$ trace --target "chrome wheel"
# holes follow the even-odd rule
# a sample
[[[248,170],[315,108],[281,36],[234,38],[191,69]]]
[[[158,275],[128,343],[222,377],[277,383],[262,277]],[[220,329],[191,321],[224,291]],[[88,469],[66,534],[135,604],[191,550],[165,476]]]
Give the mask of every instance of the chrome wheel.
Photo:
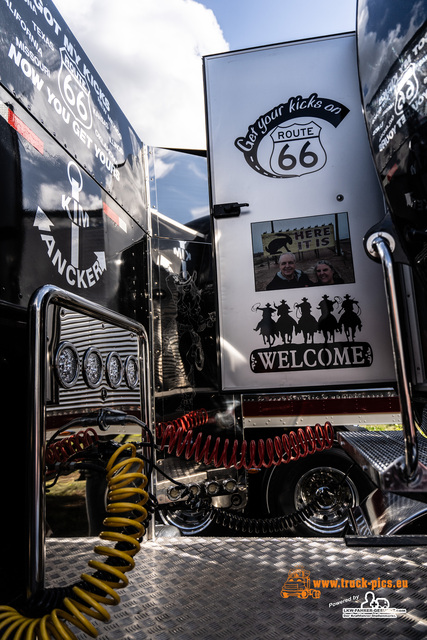
[[[163,523],[177,527],[183,535],[193,535],[199,533],[207,528],[211,524],[213,517],[211,512],[201,511],[182,508],[175,504],[176,505],[169,505],[166,507],[159,510],[159,515]]]
[[[339,448],[333,447],[332,449],[312,455],[288,464],[275,467],[266,478],[265,489],[267,512],[271,518],[292,514],[314,501],[318,504],[311,515],[301,515],[301,521],[294,524],[292,531],[293,535],[313,537],[343,536],[348,525],[348,511],[359,504],[373,490],[373,486],[367,475]]]
[[[312,515],[304,517],[304,524],[316,533],[332,535],[341,533],[345,528],[348,518],[348,509],[358,504],[359,497],[357,489],[353,481],[342,471],[336,468],[328,467],[316,467],[306,472],[298,481],[295,487],[294,497],[295,507],[299,509],[315,501],[319,504]]]

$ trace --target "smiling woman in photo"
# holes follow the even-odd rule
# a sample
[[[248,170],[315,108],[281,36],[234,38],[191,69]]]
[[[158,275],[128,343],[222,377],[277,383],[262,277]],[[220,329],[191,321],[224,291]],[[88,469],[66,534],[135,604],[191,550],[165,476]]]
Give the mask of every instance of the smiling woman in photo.
[[[319,260],[315,267],[316,283],[314,284],[321,285],[325,285],[342,284],[345,282],[338,273],[331,263],[325,260]]]

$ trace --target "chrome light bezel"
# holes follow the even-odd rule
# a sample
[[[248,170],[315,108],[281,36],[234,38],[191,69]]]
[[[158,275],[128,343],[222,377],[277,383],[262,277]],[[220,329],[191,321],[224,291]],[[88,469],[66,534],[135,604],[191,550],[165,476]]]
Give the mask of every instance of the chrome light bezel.
[[[106,375],[107,381],[109,385],[112,389],[117,389],[122,383],[124,375],[124,367],[122,359],[120,355],[117,351],[113,351],[109,353],[106,362]],[[113,367],[114,362],[118,362],[118,374],[114,372]]]
[[[125,375],[126,383],[129,388],[133,390],[138,388],[139,384],[139,361],[136,355],[129,355],[126,360],[125,365]]]
[[[77,382],[81,369],[79,355],[75,346],[71,342],[65,341],[60,343],[56,351],[54,361],[54,368],[56,377],[59,384],[64,388],[68,389],[73,387]],[[64,355],[65,350],[71,353],[72,355],[74,366],[74,370],[72,378],[68,378],[64,373],[64,369],[61,365],[61,359]]]
[[[85,353],[83,359],[83,376],[86,383],[90,388],[94,389],[99,387],[102,383],[104,375],[104,363],[103,359],[102,354],[98,348],[90,347]],[[91,360],[94,356],[98,361],[98,375],[94,378],[91,364]]]

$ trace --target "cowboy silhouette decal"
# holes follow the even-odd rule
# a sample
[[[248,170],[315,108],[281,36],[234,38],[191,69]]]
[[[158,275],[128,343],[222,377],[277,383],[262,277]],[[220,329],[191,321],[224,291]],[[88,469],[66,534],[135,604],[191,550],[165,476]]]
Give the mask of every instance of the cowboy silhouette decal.
[[[263,347],[253,351],[250,356],[250,364],[252,371],[256,373],[275,372],[287,370],[317,370],[362,367],[370,367],[374,359],[371,344],[357,340],[362,330],[361,309],[358,301],[347,293],[343,297],[337,296],[332,298],[325,294],[318,300],[317,305],[311,303],[306,296],[291,306],[287,300],[282,299],[279,304],[267,302],[263,307],[258,303],[252,306],[252,312],[262,315],[253,330],[262,337]]]

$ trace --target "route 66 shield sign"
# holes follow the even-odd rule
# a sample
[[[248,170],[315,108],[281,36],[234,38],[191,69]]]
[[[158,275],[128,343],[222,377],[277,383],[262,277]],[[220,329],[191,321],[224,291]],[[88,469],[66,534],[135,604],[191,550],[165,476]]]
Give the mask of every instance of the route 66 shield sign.
[[[58,84],[61,95],[67,107],[74,117],[81,125],[87,129],[91,129],[92,125],[92,114],[90,104],[90,92],[85,79],[64,48],[60,48],[61,58],[61,66],[58,77]]]
[[[327,156],[320,139],[321,127],[313,121],[307,122],[296,121],[290,124],[277,126],[270,134],[273,144],[273,148],[270,160],[270,168],[275,175],[282,177],[296,177],[320,170],[326,164]]]
[[[415,70],[415,66],[412,62],[404,72],[398,82],[396,89],[395,108],[395,112],[398,116],[402,114],[406,106],[410,105],[417,96],[419,91],[419,86]]]

